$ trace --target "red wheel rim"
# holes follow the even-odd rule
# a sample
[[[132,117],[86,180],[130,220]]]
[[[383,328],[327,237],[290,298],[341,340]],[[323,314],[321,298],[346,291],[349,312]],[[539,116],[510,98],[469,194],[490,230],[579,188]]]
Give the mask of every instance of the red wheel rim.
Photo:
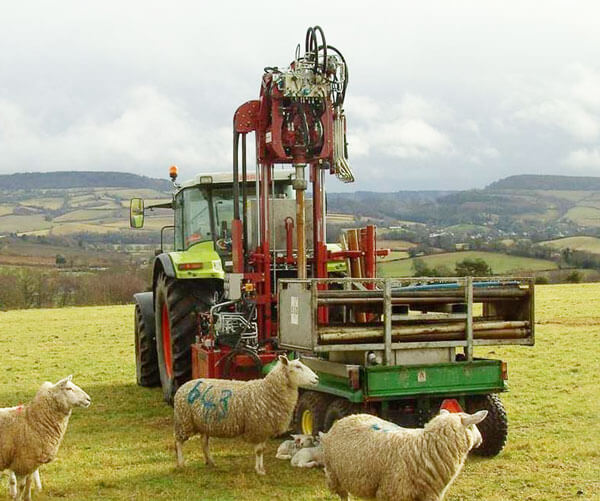
[[[161,318],[161,324],[163,352],[165,369],[168,377],[171,379],[173,374],[172,364],[171,341],[171,336],[169,318],[167,309],[166,304],[163,304]]]

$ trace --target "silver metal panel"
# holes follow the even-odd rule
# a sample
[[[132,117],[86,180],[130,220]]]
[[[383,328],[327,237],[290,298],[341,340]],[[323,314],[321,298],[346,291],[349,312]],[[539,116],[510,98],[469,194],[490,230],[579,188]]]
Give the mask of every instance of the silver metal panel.
[[[395,350],[395,365],[407,365],[430,364],[453,362],[455,361],[455,348],[425,348],[423,349],[407,349]]]
[[[224,290],[226,297],[230,300],[236,300],[241,298],[241,288],[243,277],[243,273],[226,273],[225,276]]]
[[[280,347],[288,349],[312,350],[313,346],[313,315],[316,314],[311,307],[311,285],[310,281],[296,281],[292,283],[288,283],[281,281],[279,285],[279,303],[278,301],[279,315],[278,334]]]
[[[296,202],[294,199],[276,198],[269,200],[270,207],[271,235],[271,248],[282,251],[286,249],[286,242],[285,219],[290,216],[296,225]],[[245,221],[250,222],[249,233],[249,248],[255,248],[257,245],[257,224],[256,199],[248,199],[248,216]],[[313,234],[312,215],[313,209],[312,200],[305,200],[305,215],[306,247],[308,250],[312,249],[313,243]],[[296,240],[296,230],[292,231],[293,239],[293,248],[297,249]]]
[[[350,370],[355,369],[359,369],[360,365],[337,363],[312,357],[306,357],[301,357],[301,361],[314,371],[325,373],[340,377],[347,377]]]

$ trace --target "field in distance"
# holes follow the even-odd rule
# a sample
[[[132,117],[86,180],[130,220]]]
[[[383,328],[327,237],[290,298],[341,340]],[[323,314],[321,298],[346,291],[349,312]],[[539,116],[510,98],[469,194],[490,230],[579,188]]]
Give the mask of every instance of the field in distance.
[[[568,248],[575,251],[583,251],[598,254],[600,254],[600,238],[588,236],[579,236],[575,237],[571,237],[552,240],[540,243],[540,245],[547,245],[560,250]]]
[[[444,266],[453,272],[457,263],[466,259],[482,259],[490,265],[494,274],[504,274],[545,270],[553,270],[557,268],[557,264],[553,261],[547,260],[516,256],[499,253],[476,251],[460,251],[462,252],[443,253],[424,256],[415,258],[386,262],[382,262],[378,264],[378,274],[382,276],[398,277],[414,275],[414,263],[415,259],[420,259],[430,268]]]

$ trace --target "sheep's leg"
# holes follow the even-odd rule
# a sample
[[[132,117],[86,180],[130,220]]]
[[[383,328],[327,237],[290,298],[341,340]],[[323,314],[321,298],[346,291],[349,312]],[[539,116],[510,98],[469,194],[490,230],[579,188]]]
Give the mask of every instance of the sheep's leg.
[[[185,464],[183,452],[183,442],[179,440],[175,439],[175,445],[177,461],[177,466],[178,468],[182,468]]]
[[[9,494],[12,499],[17,499],[18,494],[17,483],[16,475],[11,471],[9,474]]]
[[[18,488],[20,492],[20,497],[25,501],[31,501],[31,488],[32,478],[31,474],[18,478]]]
[[[40,493],[42,490],[42,485],[40,476],[39,469],[33,473],[33,481],[35,484],[36,488]]]
[[[207,465],[215,467],[215,462],[210,454],[209,447],[209,436],[207,435],[203,435],[202,440],[202,449],[205,457],[205,461]]]
[[[262,475],[266,474],[264,467],[263,460],[264,454],[263,454],[266,446],[266,442],[263,442],[255,446],[255,470],[257,474]]]

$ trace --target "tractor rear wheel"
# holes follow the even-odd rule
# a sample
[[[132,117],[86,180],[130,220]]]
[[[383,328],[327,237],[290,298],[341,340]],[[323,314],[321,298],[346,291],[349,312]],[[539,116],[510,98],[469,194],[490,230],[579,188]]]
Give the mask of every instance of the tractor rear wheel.
[[[344,417],[360,412],[360,411],[357,405],[344,398],[335,398],[328,406],[324,418],[324,431],[328,432],[335,422]]]
[[[317,436],[319,431],[323,431],[325,413],[330,400],[327,395],[318,392],[306,390],[302,392],[298,400],[295,413],[295,425],[296,433]]]
[[[487,410],[489,415],[481,422],[477,426],[482,436],[482,443],[480,447],[473,449],[473,454],[488,457],[494,456],[500,453],[506,443],[508,432],[508,424],[507,415],[503,405],[499,397],[495,394],[490,394],[469,398],[466,403],[467,412],[472,413],[481,410]]]
[[[136,362],[136,376],[137,384],[144,387],[155,387],[160,385],[160,378],[158,366],[155,336],[151,329],[146,324],[140,306],[136,303],[134,314],[134,335]]]
[[[214,303],[217,291],[216,285],[210,281],[195,282],[173,279],[161,274],[158,278],[154,297],[155,303],[156,347],[161,384],[165,401],[172,406],[174,396],[178,388],[191,378],[192,374],[191,346],[198,331],[197,314],[208,311]]]

